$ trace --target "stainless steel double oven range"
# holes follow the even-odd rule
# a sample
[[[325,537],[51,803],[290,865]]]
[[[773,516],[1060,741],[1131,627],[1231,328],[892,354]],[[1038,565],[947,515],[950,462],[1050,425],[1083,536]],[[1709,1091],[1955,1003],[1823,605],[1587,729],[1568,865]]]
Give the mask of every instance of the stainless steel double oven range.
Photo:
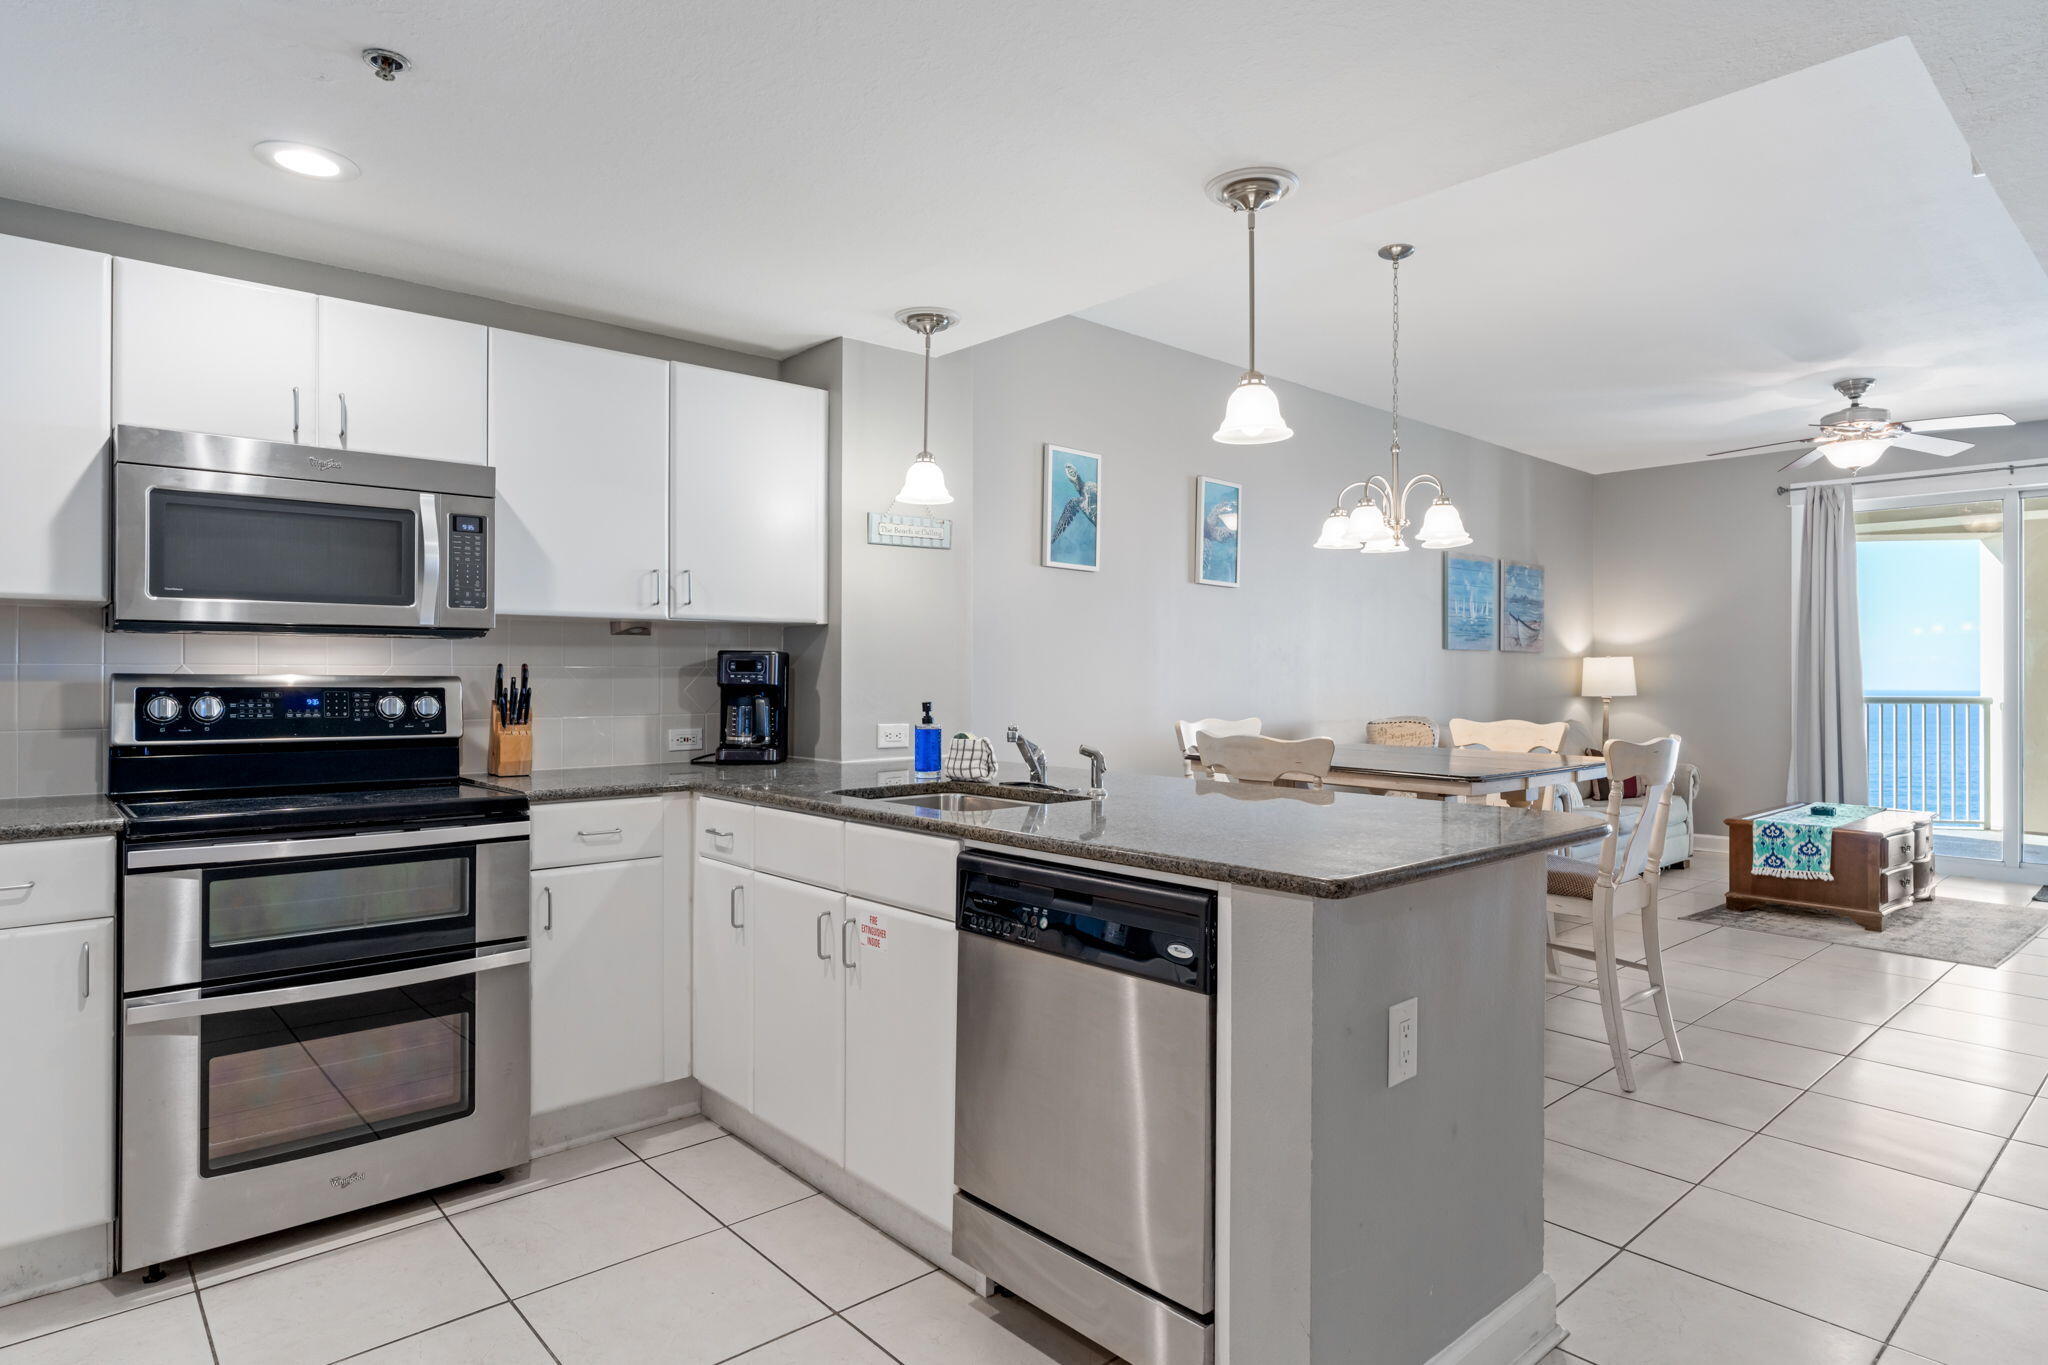
[[[118,1264],[125,1271],[515,1166],[529,1157],[528,829],[525,798],[460,782],[461,681],[448,677],[213,677],[117,675],[111,679],[109,789],[124,811]]]

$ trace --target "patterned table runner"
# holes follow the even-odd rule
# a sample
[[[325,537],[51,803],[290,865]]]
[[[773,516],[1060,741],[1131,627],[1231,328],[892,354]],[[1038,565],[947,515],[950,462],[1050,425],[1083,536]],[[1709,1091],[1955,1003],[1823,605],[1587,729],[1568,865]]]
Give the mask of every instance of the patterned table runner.
[[[1814,880],[1831,880],[1832,830],[1838,826],[1862,820],[1885,809],[1877,806],[1835,804],[1804,807],[1752,822],[1752,874],[1784,878]]]

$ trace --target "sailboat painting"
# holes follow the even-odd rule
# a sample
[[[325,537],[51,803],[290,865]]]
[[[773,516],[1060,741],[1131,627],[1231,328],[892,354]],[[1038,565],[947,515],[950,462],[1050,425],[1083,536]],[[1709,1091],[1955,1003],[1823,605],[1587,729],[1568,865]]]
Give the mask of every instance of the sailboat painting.
[[[1501,584],[1500,649],[1504,652],[1542,652],[1545,644],[1545,581],[1543,567],[1504,560],[1501,565]]]
[[[1448,552],[1444,554],[1443,648],[1456,651],[1490,651],[1495,648],[1498,580],[1495,560],[1491,557]]]

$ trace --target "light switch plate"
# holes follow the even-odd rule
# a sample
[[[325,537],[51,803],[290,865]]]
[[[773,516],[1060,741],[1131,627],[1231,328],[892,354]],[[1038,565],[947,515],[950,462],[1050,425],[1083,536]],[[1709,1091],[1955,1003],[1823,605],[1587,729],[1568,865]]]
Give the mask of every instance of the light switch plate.
[[[1391,1007],[1388,1016],[1388,1084],[1390,1088],[1413,1078],[1418,1069],[1418,999],[1410,998]]]
[[[671,752],[680,752],[697,750],[703,748],[703,733],[701,728],[678,727],[667,730],[667,749]]]
[[[909,747],[911,724],[907,723],[878,723],[877,728],[876,748],[881,749],[899,749]]]

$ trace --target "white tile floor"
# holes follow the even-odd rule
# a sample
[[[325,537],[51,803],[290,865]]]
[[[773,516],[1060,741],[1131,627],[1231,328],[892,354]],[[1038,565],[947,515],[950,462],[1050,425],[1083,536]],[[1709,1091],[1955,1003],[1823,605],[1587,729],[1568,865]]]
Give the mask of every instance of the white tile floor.
[[[1109,1354],[1012,1299],[984,1300],[706,1120],[694,1117],[548,1156],[500,1184],[463,1186],[197,1257],[154,1287],[130,1275],[0,1308],[0,1364],[18,1365],[317,1365],[344,1360],[373,1365],[576,1365],[660,1361],[677,1365],[1105,1365]],[[1986,1223],[1984,1257],[1995,1260],[2010,1230]]]
[[[1687,1062],[1670,1064],[1654,1025],[1636,1031],[1638,1091],[1624,1096],[1609,1066],[1592,993],[1559,986],[1546,1008],[1546,1265],[1560,1292],[1559,1320],[1571,1334],[1552,1361],[1596,1365],[2037,1365],[2048,1356],[2048,939],[1996,971],[1690,923],[1679,917],[1720,902],[1726,867],[1707,856],[1668,878],[1662,925]],[[1942,891],[1964,899],[2024,901],[2035,888],[1951,878]]]
[[[1545,1365],[2034,1365],[2048,1351],[2048,942],[1995,972],[1686,922],[1678,917],[1718,902],[1726,874],[1704,858],[1669,879],[1664,922],[1687,1062],[1669,1062],[1652,1019],[1639,1014],[1638,1091],[1619,1091],[1593,1003],[1566,987],[1546,1004],[1546,1258],[1570,1337]],[[551,1155],[497,1186],[471,1184],[198,1257],[155,1287],[128,1276],[0,1308],[0,1365],[283,1365],[350,1360],[388,1365],[577,1365],[660,1360],[685,1365],[1103,1365],[1108,1354],[1012,1299],[983,1300],[704,1119],[692,1118]],[[1968,899],[2023,898],[2032,890],[1953,880],[1945,890]]]

